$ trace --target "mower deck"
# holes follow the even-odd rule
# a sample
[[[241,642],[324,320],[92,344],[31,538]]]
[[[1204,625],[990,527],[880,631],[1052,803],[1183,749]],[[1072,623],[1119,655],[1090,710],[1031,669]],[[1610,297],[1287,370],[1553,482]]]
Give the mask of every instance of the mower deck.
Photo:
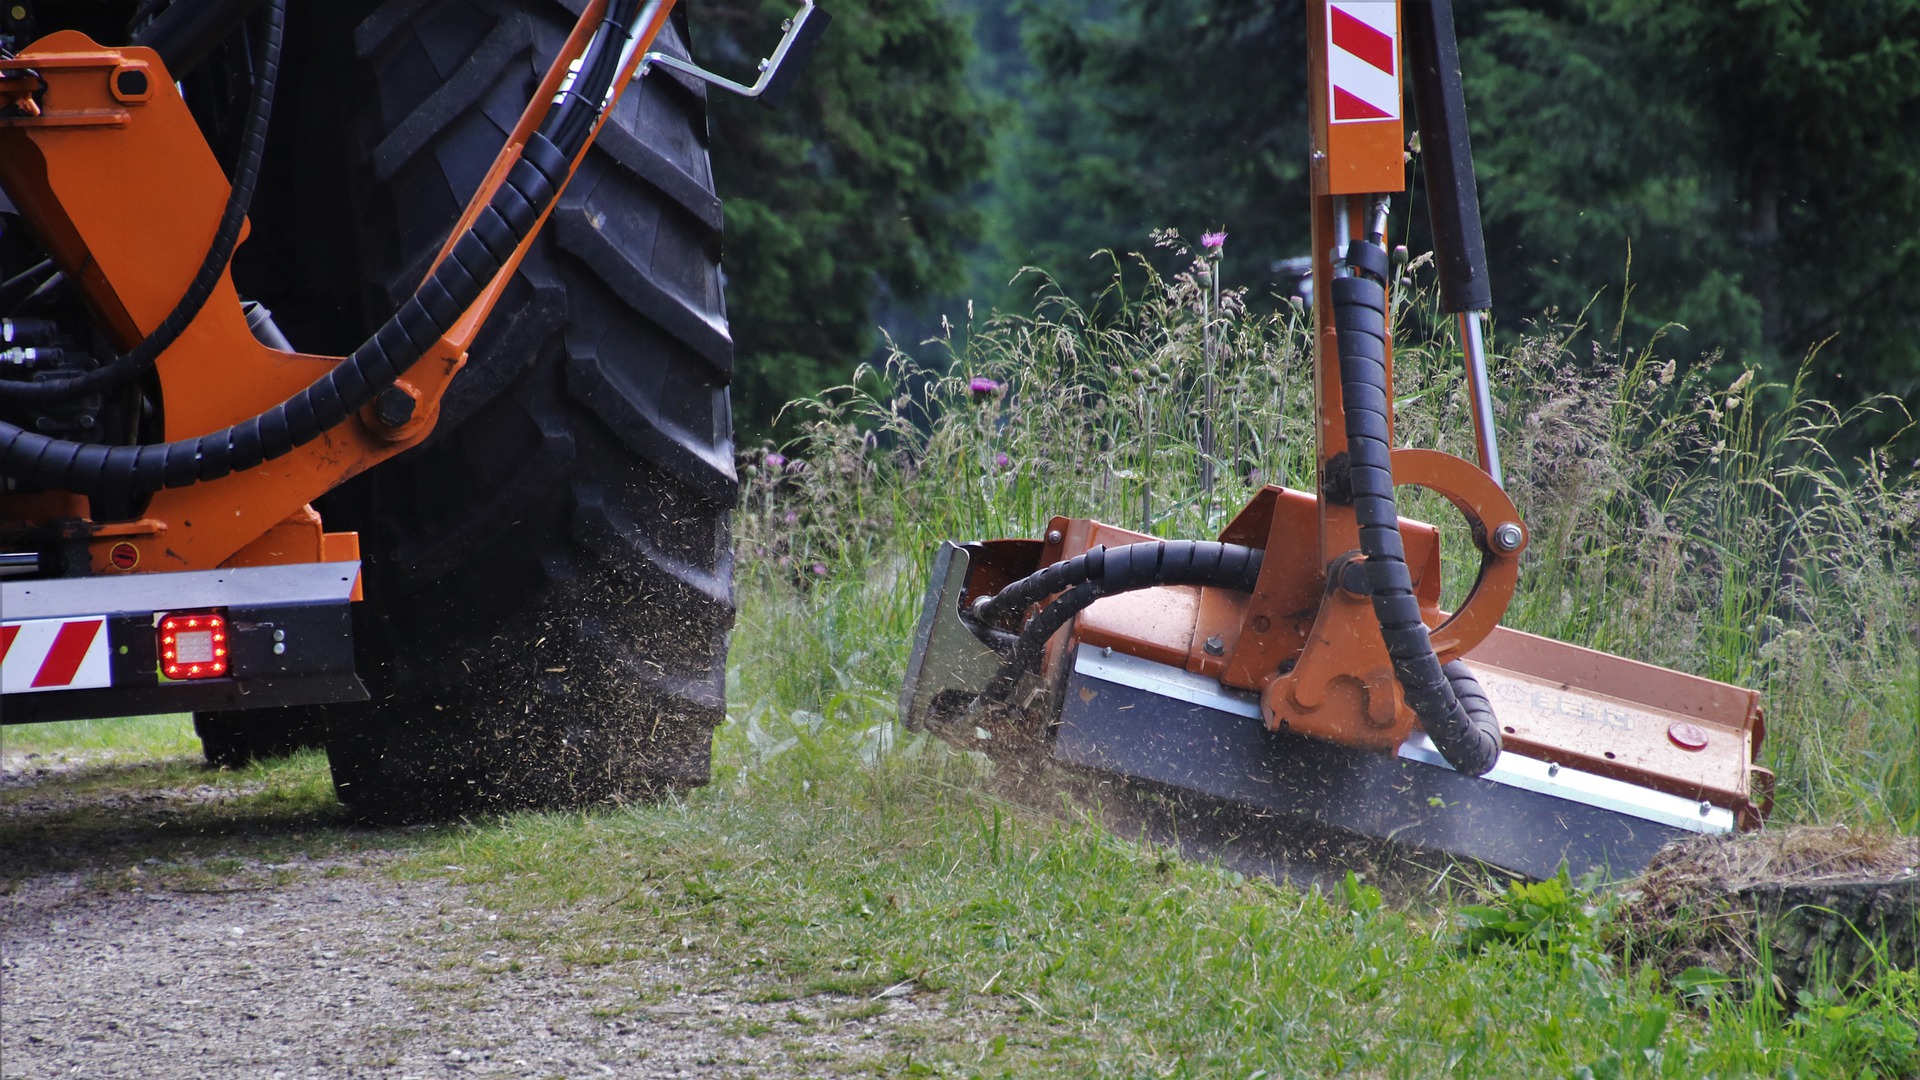
[[[1481,862],[1531,879],[1554,875],[1563,860],[1575,876],[1594,871],[1610,879],[1637,873],[1660,847],[1690,834],[1732,831],[1735,816],[1726,809],[1506,751],[1493,771],[1479,778],[1460,774],[1442,761],[1424,735],[1417,735],[1392,755],[1355,751],[1305,737],[1266,731],[1255,696],[1224,691],[1215,682],[1166,665],[1081,646],[1067,680],[1061,719],[1049,752],[1056,761],[1079,769],[1159,786],[1188,799],[1257,811],[1273,832],[1329,830],[1383,840],[1410,851]]]

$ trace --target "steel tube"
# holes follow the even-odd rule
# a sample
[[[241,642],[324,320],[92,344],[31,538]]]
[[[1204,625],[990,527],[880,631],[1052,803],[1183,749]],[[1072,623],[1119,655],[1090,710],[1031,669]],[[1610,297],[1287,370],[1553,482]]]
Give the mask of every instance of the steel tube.
[[[1465,311],[1458,315],[1460,333],[1469,379],[1471,404],[1476,444],[1480,464],[1497,485],[1505,488],[1497,443],[1489,378],[1488,374],[1481,311]]]

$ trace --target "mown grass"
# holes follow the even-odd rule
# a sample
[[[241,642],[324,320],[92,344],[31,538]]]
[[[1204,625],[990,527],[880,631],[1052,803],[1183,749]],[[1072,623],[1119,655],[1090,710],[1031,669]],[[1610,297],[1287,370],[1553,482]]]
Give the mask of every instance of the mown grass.
[[[892,1074],[1015,1077],[1422,1075],[1541,1076],[1905,1075],[1919,1067],[1920,983],[1895,979],[1852,1001],[1816,995],[1799,1004],[1705,996],[1695,1002],[1663,986],[1652,968],[1623,962],[1602,948],[1587,897],[1574,893],[1523,932],[1468,932],[1449,909],[1397,910],[1362,882],[1329,897],[1193,864],[1070,815],[1044,816],[994,798],[970,781],[965,761],[917,747],[871,766],[817,770],[802,759],[857,754],[859,741],[794,746],[796,771],[774,766],[676,804],[591,815],[527,815],[463,832],[414,862],[415,872],[438,876],[450,866],[490,904],[521,915],[508,933],[586,966],[698,954],[715,984],[744,982],[765,1000],[836,994],[880,1011],[899,995],[931,996],[949,1020],[902,1039],[878,1070]]]

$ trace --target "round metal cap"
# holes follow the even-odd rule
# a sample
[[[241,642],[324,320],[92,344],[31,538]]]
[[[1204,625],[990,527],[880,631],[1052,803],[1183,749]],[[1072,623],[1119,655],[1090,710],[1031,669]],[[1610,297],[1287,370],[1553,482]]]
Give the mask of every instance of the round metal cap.
[[[1689,751],[1700,751],[1707,747],[1709,740],[1708,732],[1700,726],[1685,721],[1672,723],[1668,730],[1669,739],[1679,748]]]

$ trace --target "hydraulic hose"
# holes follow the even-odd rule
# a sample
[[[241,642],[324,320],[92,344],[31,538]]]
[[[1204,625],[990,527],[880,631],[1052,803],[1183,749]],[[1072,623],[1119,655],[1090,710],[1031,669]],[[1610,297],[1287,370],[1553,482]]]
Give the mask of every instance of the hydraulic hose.
[[[1037,668],[1048,641],[1065,623],[1102,597],[1159,586],[1180,585],[1211,586],[1249,592],[1255,587],[1264,553],[1251,547],[1210,541],[1150,541],[1109,549],[1099,545],[1072,559],[1061,561],[1010,585],[974,609],[985,629],[1002,617],[1016,613],[1056,591],[1067,590],[1025,625],[1008,656],[982,693],[986,700],[1003,701],[1022,675]]]
[[[1501,752],[1501,731],[1487,698],[1466,666],[1458,661],[1442,667],[1434,651],[1415,596],[1401,538],[1392,480],[1386,355],[1386,297],[1387,255],[1383,244],[1356,239],[1348,245],[1346,267],[1354,273],[1333,278],[1330,291],[1337,337],[1352,494],[1371,600],[1394,671],[1410,707],[1446,761],[1463,774],[1480,775],[1492,768]]]
[[[274,407],[239,424],[198,437],[162,444],[115,446],[52,439],[0,422],[0,474],[43,487],[95,493],[149,492],[214,479],[278,458],[309,442],[363,408],[404,373],[458,320],[531,231],[568,177],[572,161],[583,148],[618,69],[618,47],[611,62],[582,65],[582,85],[552,109],[486,207],[424,283],[375,334],[313,384]],[[596,32],[595,40],[626,27],[637,34],[634,17],[641,0],[615,0],[612,17]]]
[[[164,321],[126,354],[94,370],[79,375],[39,381],[0,381],[0,400],[33,403],[53,403],[112,390],[142,378],[199,313],[229,265],[247,215],[260,170],[277,80],[284,33],[285,0],[274,0],[266,8],[262,38],[256,50],[254,91],[244,120],[232,184],[213,239],[194,278]]]

